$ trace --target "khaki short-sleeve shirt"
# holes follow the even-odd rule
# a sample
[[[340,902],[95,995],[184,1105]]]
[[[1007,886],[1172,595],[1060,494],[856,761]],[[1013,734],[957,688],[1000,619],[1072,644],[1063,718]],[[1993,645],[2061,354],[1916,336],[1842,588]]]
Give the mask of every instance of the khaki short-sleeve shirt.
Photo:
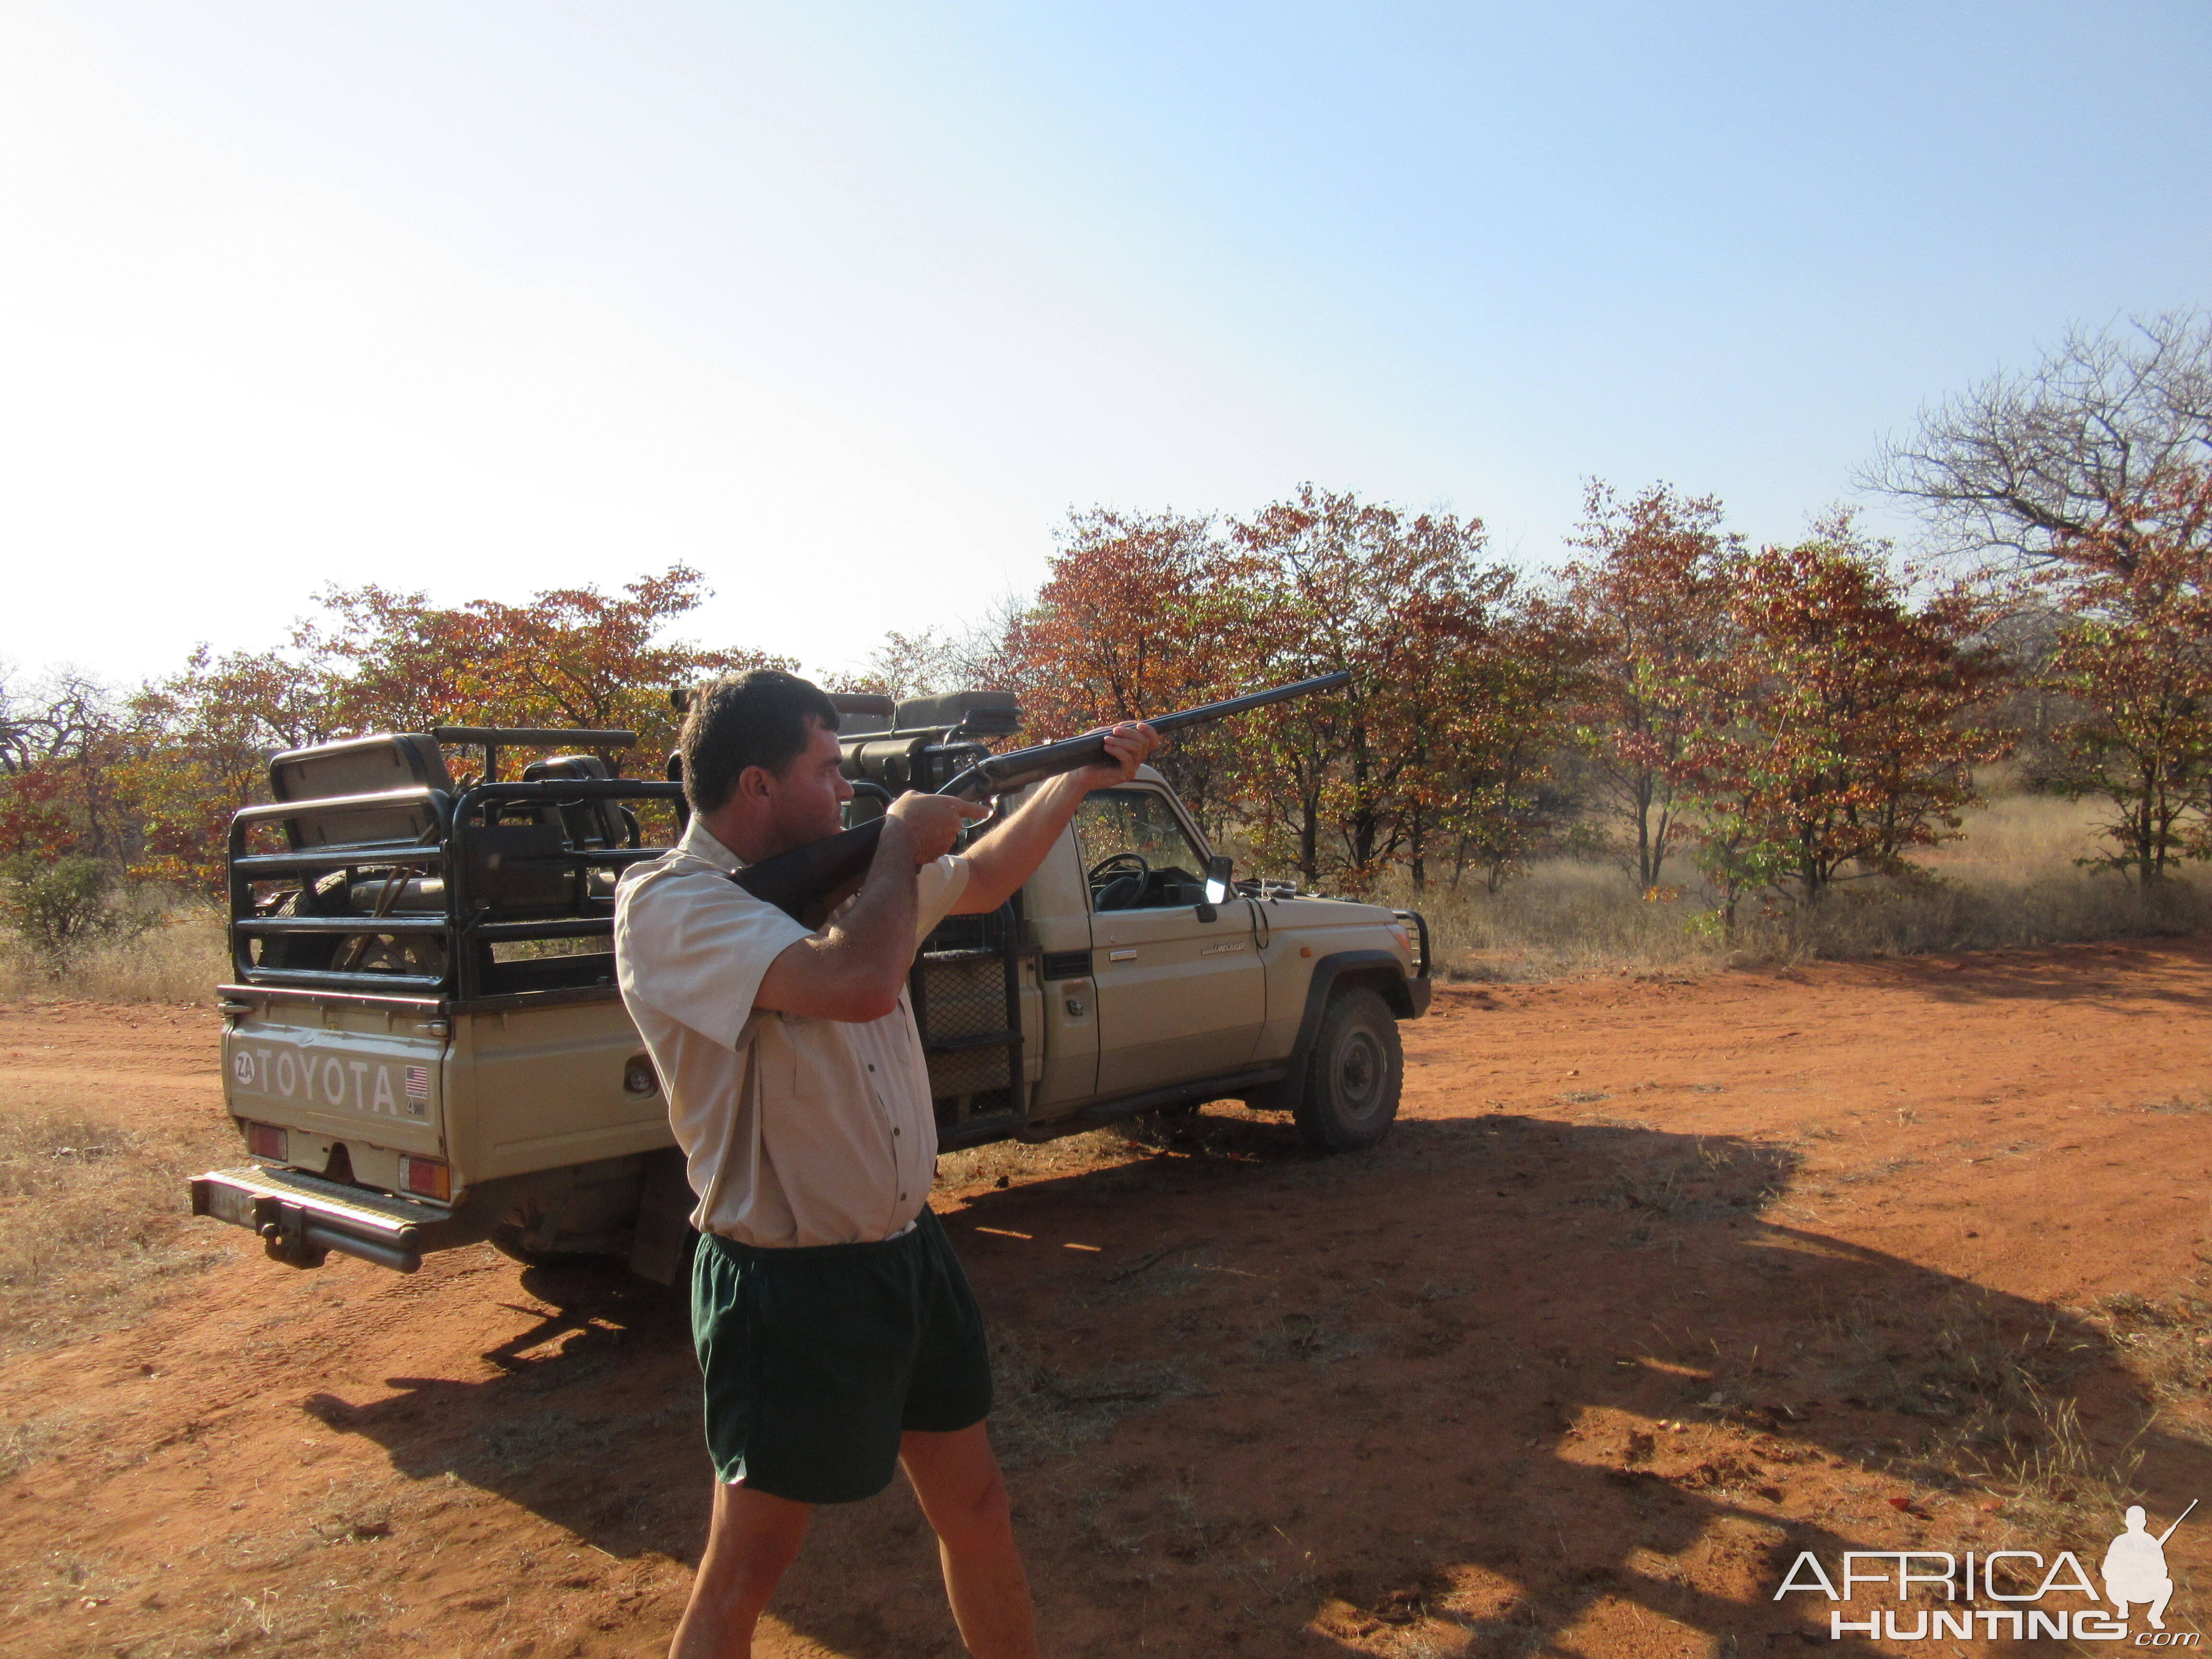
[[[903,1231],[927,1202],[938,1146],[926,1062],[906,992],[890,1013],[871,1023],[831,1021],[752,1007],[760,983],[775,958],[810,931],[776,908],[743,891],[728,878],[742,864],[694,818],[679,843],[665,856],[625,871],[617,891],[614,928],[617,978],[624,1001],[660,1076],[697,1204],[692,1224],[742,1243],[771,1249],[874,1242]],[[918,944],[961,896],[969,876],[966,860],[945,856],[917,872]]]

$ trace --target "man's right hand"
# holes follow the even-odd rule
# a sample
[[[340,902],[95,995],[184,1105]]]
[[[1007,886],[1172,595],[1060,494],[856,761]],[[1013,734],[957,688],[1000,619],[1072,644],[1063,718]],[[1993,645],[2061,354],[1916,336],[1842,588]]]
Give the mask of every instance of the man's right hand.
[[[963,827],[989,817],[990,807],[957,797],[908,792],[893,801],[885,816],[903,826],[913,838],[915,868],[931,862],[951,851]]]

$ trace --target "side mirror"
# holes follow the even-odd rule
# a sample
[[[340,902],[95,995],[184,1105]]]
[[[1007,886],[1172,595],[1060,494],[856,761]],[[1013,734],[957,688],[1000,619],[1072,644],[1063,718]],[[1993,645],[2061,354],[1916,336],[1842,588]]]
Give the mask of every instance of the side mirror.
[[[1218,912],[1216,907],[1225,900],[1230,889],[1231,861],[1226,855],[1216,855],[1208,860],[1202,900],[1195,908],[1195,919],[1203,924],[1218,921]]]
[[[1227,854],[1217,854],[1208,861],[1204,896],[1208,904],[1218,905],[1224,901],[1230,890],[1232,872],[1232,861]]]

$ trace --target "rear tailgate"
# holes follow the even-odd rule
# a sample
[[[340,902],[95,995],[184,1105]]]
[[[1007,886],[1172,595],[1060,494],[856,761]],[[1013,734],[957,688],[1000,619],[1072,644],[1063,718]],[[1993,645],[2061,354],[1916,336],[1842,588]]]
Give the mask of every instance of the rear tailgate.
[[[321,1170],[337,1143],[347,1146],[353,1179],[391,1191],[400,1188],[400,1154],[446,1160],[443,1070],[448,1043],[446,1020],[433,1015],[271,999],[239,1014],[222,1039],[226,1101],[234,1118],[281,1127],[289,1132],[289,1149],[284,1161],[307,1169]]]

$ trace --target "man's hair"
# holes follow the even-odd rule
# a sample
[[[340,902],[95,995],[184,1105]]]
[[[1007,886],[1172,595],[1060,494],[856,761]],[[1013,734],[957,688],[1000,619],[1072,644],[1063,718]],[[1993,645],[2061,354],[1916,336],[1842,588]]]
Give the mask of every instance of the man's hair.
[[[743,674],[726,674],[698,688],[692,695],[678,739],[684,792],[694,812],[712,813],[729,801],[745,769],[759,765],[779,777],[809,744],[808,718],[835,732],[840,716],[827,695],[808,681],[775,669],[756,669]]]

